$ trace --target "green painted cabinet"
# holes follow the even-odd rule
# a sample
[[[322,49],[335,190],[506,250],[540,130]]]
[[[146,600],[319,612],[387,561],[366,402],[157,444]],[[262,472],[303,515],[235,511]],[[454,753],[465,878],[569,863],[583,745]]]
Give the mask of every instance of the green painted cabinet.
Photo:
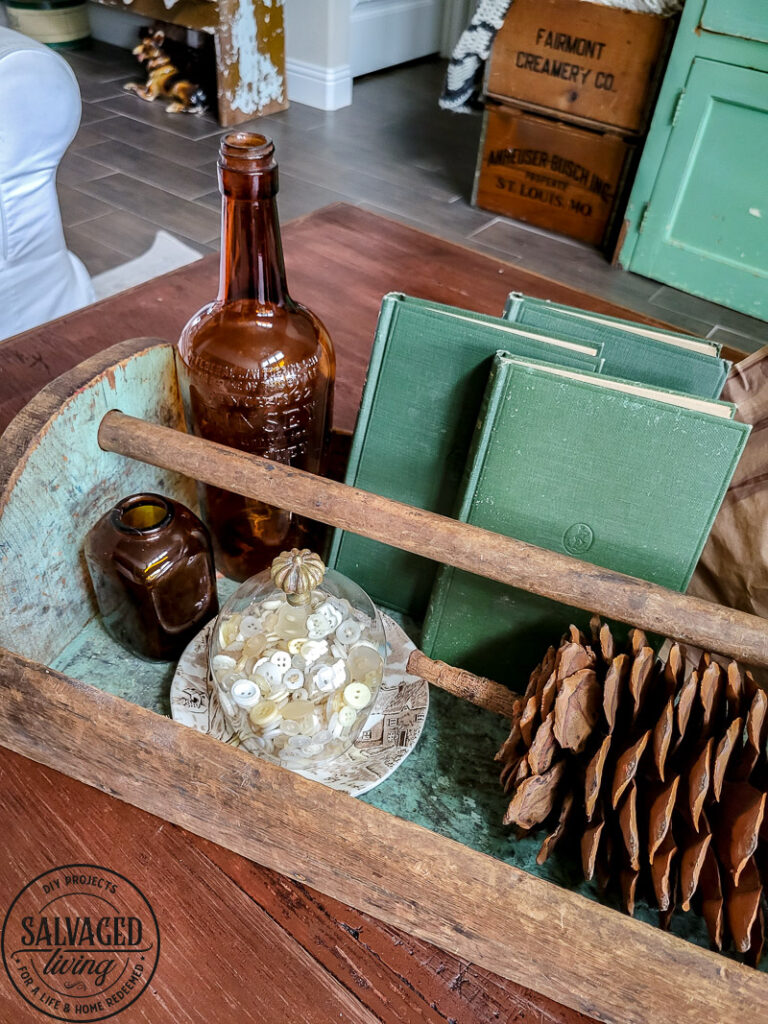
[[[688,0],[681,22],[628,207],[627,230],[620,256],[621,265],[635,272],[752,315],[768,319],[768,39],[768,0]]]

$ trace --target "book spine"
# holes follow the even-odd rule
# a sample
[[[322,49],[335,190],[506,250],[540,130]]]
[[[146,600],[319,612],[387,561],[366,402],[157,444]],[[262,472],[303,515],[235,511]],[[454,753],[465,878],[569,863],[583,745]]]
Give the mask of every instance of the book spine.
[[[506,383],[513,366],[509,353],[499,350],[494,357],[467,460],[459,493],[462,497],[453,517],[464,523],[468,520],[484,461],[495,426],[497,413],[506,391]],[[438,638],[446,599],[456,570],[450,566],[443,565],[439,568],[431,594],[424,622],[421,649],[427,656],[431,656]]]
[[[503,318],[513,323],[521,321],[524,306],[527,300],[526,296],[518,292],[510,292],[507,298],[503,312]]]
[[[348,485],[355,486],[361,459],[367,437],[369,417],[374,400],[381,366],[397,314],[405,297],[401,294],[393,292],[384,296],[379,313],[369,364],[363,389],[361,403],[358,415],[344,481]],[[329,550],[327,564],[329,568],[335,568],[339,559],[344,532],[339,529],[334,529]]]
[[[682,593],[687,590],[703,551],[734,475],[752,430],[752,426],[733,419],[726,425],[736,432],[738,438],[735,445],[732,459],[722,484],[720,491],[714,499],[709,517],[687,568],[685,576],[679,589]],[[733,406],[735,416],[736,406]]]

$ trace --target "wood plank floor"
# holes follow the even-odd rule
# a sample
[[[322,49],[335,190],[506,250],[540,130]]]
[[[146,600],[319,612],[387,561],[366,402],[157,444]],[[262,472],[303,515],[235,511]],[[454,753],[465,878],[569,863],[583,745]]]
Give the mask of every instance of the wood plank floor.
[[[364,77],[354,83],[353,106],[330,113],[300,105],[251,123],[275,139],[281,172],[280,214],[284,222],[336,201],[350,202],[515,263],[645,314],[749,351],[768,343],[768,324],[610,266],[602,255],[581,243],[472,208],[469,202],[481,124],[481,117],[441,112],[437,105],[445,62],[430,59]],[[83,99],[82,125],[59,170],[60,196],[67,242],[94,274],[142,254],[161,227],[202,252],[215,251],[220,241],[215,163],[221,130],[211,116],[168,115],[161,104],[149,104],[123,91],[123,83],[141,76],[129,52],[97,42],[92,49],[65,55],[78,77]]]

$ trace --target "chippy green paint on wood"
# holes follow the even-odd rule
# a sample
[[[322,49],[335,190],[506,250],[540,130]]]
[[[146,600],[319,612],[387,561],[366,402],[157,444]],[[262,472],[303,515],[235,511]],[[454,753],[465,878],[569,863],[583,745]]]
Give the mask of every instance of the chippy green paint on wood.
[[[768,320],[768,206],[764,173],[768,127],[768,5],[762,0],[687,0],[627,210],[627,231],[619,262],[628,269],[752,315]]]
[[[768,43],[768,4],[763,0],[706,0],[701,20],[701,27],[707,31]]]
[[[145,340],[139,353],[132,352],[137,343],[125,343],[126,357],[65,400],[38,437],[36,445],[17,468],[13,488],[0,507],[0,645],[48,664],[71,642],[97,611],[82,551],[86,532],[118,499],[140,491],[157,491],[196,507],[195,485],[186,478],[101,451],[97,441],[97,427],[105,412],[114,408],[179,429],[184,429],[172,347]],[[7,445],[12,442],[13,424],[3,441]]]

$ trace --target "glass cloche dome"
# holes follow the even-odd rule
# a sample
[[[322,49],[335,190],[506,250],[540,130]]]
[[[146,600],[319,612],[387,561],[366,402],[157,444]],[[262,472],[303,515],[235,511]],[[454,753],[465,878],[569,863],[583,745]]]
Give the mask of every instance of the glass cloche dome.
[[[209,665],[215,691],[227,723],[242,747],[283,767],[303,769],[332,760],[347,751],[358,737],[370,713],[382,681],[386,654],[385,637],[381,616],[368,595],[350,579],[325,567],[319,556],[308,550],[293,549],[276,557],[271,568],[249,579],[226,601],[215,624],[209,648]]]

